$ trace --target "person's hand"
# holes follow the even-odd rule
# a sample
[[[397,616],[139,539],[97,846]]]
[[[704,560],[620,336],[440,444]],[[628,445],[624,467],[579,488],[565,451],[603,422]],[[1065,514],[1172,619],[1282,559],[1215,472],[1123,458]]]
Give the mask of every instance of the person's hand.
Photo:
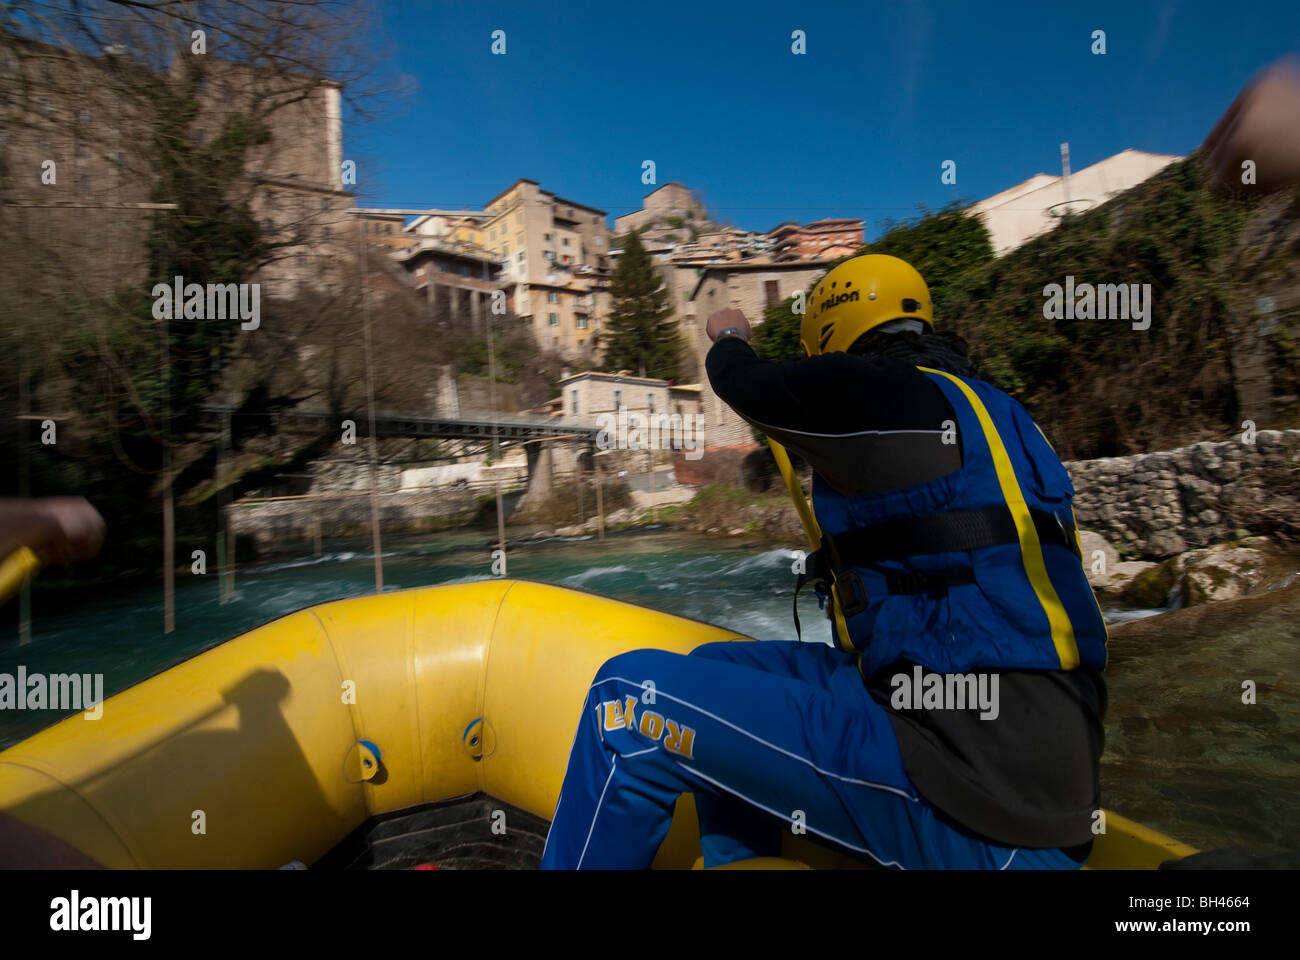
[[[1300,183],[1300,58],[1288,56],[1277,61],[1250,81],[1207,137],[1202,149],[1212,180],[1224,187],[1242,189],[1243,161],[1254,161],[1256,188],[1266,193]]]
[[[106,526],[101,514],[83,497],[47,497],[30,501],[30,506],[40,523],[37,542],[29,544],[45,563],[67,564],[77,560],[88,559],[96,555],[102,547]]]
[[[711,341],[716,341],[717,336],[721,331],[734,327],[742,330],[747,338],[751,336],[751,328],[749,323],[742,312],[734,307],[713,312],[708,319],[706,326],[706,333]]]

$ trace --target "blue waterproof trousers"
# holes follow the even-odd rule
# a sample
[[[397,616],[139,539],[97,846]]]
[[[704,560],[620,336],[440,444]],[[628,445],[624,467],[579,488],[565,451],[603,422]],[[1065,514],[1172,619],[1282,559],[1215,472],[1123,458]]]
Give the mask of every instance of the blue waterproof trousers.
[[[858,671],[855,656],[815,642],[737,641],[705,644],[688,655],[641,649],[614,657],[602,666],[589,690],[541,864],[543,869],[648,869],[668,829],[678,795],[695,794],[706,867],[757,856],[779,856],[782,830],[802,832],[887,867],[906,869],[1077,869],[1080,865],[1060,850],[1005,847],[968,835],[946,821],[920,796],[906,775],[887,711],[871,698]]]

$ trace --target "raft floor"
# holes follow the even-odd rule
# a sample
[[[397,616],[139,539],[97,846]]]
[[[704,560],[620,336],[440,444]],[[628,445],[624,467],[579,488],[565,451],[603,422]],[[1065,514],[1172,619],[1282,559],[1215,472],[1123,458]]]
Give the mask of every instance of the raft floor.
[[[370,818],[311,867],[322,870],[403,870],[429,864],[439,869],[536,869],[540,862],[550,822],[482,793],[475,794]]]

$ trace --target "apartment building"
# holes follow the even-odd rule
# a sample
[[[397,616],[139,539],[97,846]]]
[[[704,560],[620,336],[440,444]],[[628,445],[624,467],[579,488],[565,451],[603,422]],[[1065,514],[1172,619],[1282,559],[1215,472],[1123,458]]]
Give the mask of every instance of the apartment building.
[[[414,246],[419,242],[419,238],[406,229],[406,221],[409,215],[407,211],[395,209],[365,208],[355,208],[352,213],[361,236],[367,244],[382,247],[392,252],[401,251]]]
[[[483,225],[486,216],[480,211],[465,210],[461,211],[431,210],[415,218],[405,227],[406,231],[424,237],[433,237],[456,244],[468,244],[485,248]]]
[[[504,265],[499,278],[509,292],[514,313],[530,319],[539,345],[567,357],[592,359],[598,347],[594,338],[609,310],[609,237],[605,212],[561,197],[540,188],[539,182],[521,178],[486,204],[481,227],[483,245],[499,257]]]
[[[767,234],[772,242],[772,258],[779,262],[795,260],[831,260],[852,255],[864,245],[864,223],[861,219],[849,218],[828,218],[802,225],[792,222],[782,223]]]

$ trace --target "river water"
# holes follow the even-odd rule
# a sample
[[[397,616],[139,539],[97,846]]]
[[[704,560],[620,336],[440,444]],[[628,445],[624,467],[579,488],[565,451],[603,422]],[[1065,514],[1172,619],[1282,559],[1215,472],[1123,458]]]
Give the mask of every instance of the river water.
[[[161,590],[142,586],[87,599],[60,611],[43,610],[33,621],[32,642],[20,647],[13,632],[0,639],[0,673],[14,674],[20,664],[30,673],[103,673],[106,697],[237,634],[308,605],[373,591],[373,555],[357,541],[327,543],[318,559],[307,551],[239,568],[234,602],[220,604],[217,574],[177,577],[175,632],[163,635]],[[1159,689],[1171,666],[1155,658],[1137,658],[1107,672],[1110,696],[1103,775],[1104,804],[1202,849],[1225,846],[1300,849],[1300,801],[1295,790],[1279,790],[1300,772],[1288,760],[1281,771],[1257,728],[1234,734],[1210,748],[1219,752],[1213,775],[1189,774],[1168,761],[1178,743],[1148,747],[1129,730],[1129,705],[1149,704],[1150,690]],[[508,575],[574,587],[720,625],[760,640],[791,639],[792,550],[759,547],[743,541],[675,532],[651,531],[611,536],[603,542],[588,538],[513,545],[508,554]],[[385,590],[491,578],[491,554],[482,531],[459,531],[384,540]],[[59,719],[55,712],[0,711],[0,749]],[[827,629],[809,590],[799,604],[805,639],[823,638]],[[1295,734],[1300,713],[1294,704],[1275,712],[1263,738]],[[1205,677],[1204,701],[1221,705],[1221,678]],[[1153,611],[1107,611],[1111,622]],[[1194,684],[1179,689],[1184,700],[1198,696]]]

